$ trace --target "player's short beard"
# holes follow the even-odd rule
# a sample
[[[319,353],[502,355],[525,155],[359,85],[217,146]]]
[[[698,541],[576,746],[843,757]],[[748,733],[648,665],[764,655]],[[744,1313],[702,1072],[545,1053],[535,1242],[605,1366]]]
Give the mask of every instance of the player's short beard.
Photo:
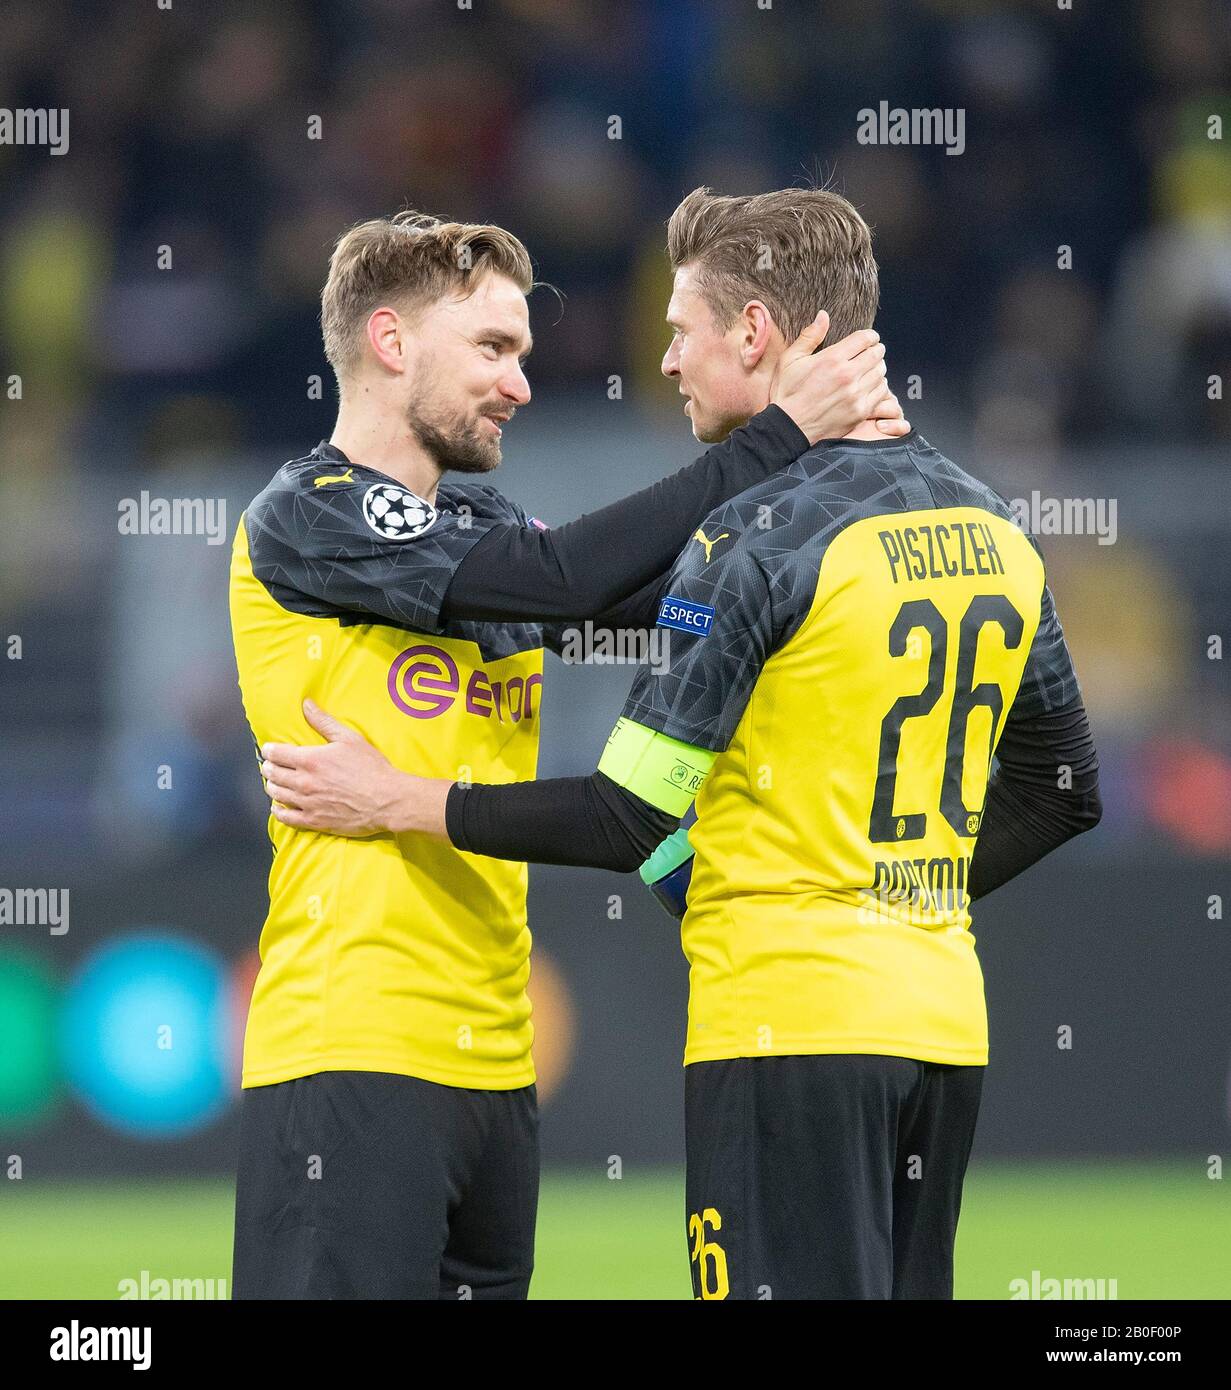
[[[429,418],[427,402],[421,396],[408,403],[407,422],[413,435],[441,470],[472,474],[481,474],[494,470],[501,462],[500,438],[486,437],[480,432],[480,417],[467,422],[461,415]]]

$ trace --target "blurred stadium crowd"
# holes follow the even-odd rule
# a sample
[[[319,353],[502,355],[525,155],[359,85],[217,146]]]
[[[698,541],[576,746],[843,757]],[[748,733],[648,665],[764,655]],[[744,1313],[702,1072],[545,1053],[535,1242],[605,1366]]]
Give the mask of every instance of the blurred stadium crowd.
[[[0,636],[24,635],[22,658],[3,672],[9,756],[0,778],[0,824],[10,848],[48,840],[111,852],[151,837],[135,811],[153,761],[193,769],[199,785],[152,839],[260,835],[255,779],[247,758],[224,622],[226,548],[184,542],[162,554],[117,546],[115,502],[140,487],[164,495],[250,495],[283,459],[329,433],[333,392],[319,343],[318,294],[330,245],[348,223],[404,206],[503,223],[521,235],[564,303],[536,295],[533,382],[541,400],[582,417],[618,374],[642,438],[681,429],[674,392],[657,378],[666,285],[662,224],[682,194],[701,182],[734,193],[829,177],[874,224],[891,379],[916,424],[1008,496],[1115,496],[1119,539],[1042,538],[1104,759],[1109,808],[1102,843],[1125,845],[1160,833],[1199,855],[1231,850],[1231,715],[1224,664],[1206,653],[1231,600],[1225,545],[1231,408],[1207,395],[1208,378],[1231,379],[1231,137],[1210,139],[1210,115],[1231,121],[1231,9],[1217,0],[1056,4],[984,0],[838,0],[761,9],[749,0],[484,0],[468,10],[442,0],[371,0],[154,6],[46,0],[5,6],[0,29],[0,91],[7,106],[67,107],[72,122],[68,154],[0,145],[0,364],[22,387],[0,416]],[[965,110],[966,152],[857,143],[857,112],[879,103]]]

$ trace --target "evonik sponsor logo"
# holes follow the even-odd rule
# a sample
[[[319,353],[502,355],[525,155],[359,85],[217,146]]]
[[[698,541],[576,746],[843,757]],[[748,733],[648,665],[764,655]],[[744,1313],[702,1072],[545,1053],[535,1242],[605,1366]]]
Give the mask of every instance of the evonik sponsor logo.
[[[455,659],[444,650],[429,644],[418,644],[400,652],[390,666],[387,682],[389,696],[397,708],[412,718],[429,719],[444,715],[460,699],[464,700],[464,711],[467,715],[487,719],[495,718],[500,723],[518,723],[533,719],[536,713],[534,694],[542,685],[542,675],[512,676],[503,680],[491,677],[481,666],[472,670],[463,689],[461,673]]]

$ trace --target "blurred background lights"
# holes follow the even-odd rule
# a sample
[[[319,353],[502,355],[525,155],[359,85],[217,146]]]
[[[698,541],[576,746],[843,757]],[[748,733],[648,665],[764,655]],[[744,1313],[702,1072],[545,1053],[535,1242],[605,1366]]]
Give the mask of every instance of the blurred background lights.
[[[55,1097],[58,1082],[54,1024],[58,991],[50,971],[37,959],[22,953],[0,953],[0,1122],[6,1133],[36,1124],[47,1114]]]
[[[143,1138],[176,1138],[190,1133],[213,1119],[229,1098],[227,1027],[230,999],[229,980],[221,960],[208,950],[168,933],[142,933],[114,942],[88,958],[67,993],[62,1019],[61,1042],[64,1071],[79,1099],[105,1124]]]

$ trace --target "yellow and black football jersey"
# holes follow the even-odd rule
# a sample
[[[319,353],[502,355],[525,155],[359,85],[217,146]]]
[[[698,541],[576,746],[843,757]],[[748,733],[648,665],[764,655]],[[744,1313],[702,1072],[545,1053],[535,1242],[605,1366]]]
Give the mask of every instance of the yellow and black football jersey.
[[[503,782],[533,778],[537,764],[543,630],[535,625],[441,621],[441,608],[451,577],[464,556],[493,523],[529,523],[523,512],[484,484],[442,483],[433,505],[378,472],[350,463],[337,449],[323,443],[309,456],[286,464],[245,512],[234,541],[230,601],[235,652],[246,713],[256,741],[321,742],[301,714],[305,696],[353,726],[395,763],[428,776]],[[533,1082],[528,978],[530,941],[525,912],[526,866],[465,854],[425,836],[336,837],[286,827],[271,817],[270,907],[260,940],[261,961],[245,1038],[243,1085],[259,1086],[328,1070],[390,1071],[463,1088],[509,1089]]]
[[[658,619],[672,637],[666,672],[640,672],[599,769],[651,804],[681,815],[696,792],[695,859],[682,935],[692,975],[686,1063],[735,1057],[866,1052],[958,1065],[987,1063],[987,1030],[982,978],[969,925],[967,880],[996,743],[1011,709],[1019,718],[1066,704],[1079,690],[1036,546],[1014,523],[1007,503],[912,433],[901,440],[827,443],[714,512],[684,551],[668,584]]]

